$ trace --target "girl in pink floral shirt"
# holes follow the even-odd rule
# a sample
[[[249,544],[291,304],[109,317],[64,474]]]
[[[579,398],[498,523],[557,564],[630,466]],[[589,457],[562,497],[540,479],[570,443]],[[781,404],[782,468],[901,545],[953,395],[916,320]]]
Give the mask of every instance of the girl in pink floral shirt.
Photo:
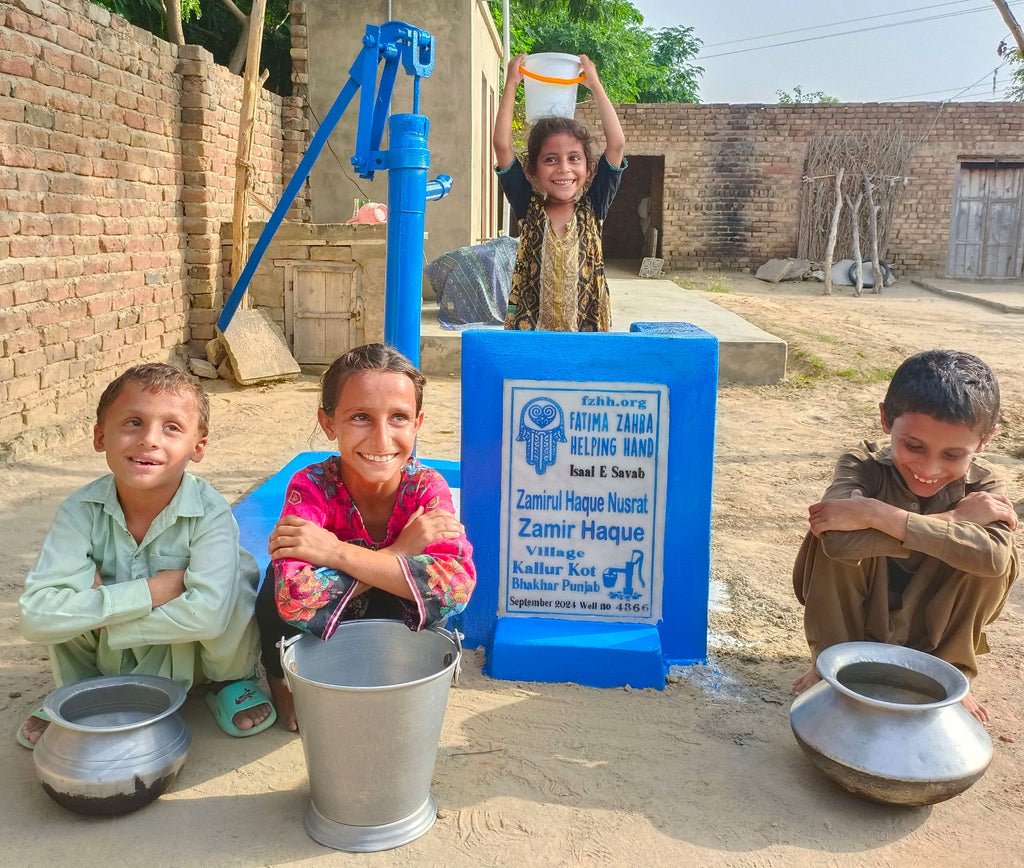
[[[371,617],[400,619],[416,631],[465,609],[476,580],[471,547],[455,514],[450,492],[440,473],[419,463],[412,454],[422,417],[423,375],[400,353],[380,343],[352,349],[333,363],[323,377],[318,422],[328,438],[338,441],[339,454],[296,473],[288,485],[282,515],[270,537],[269,551],[273,560],[257,606],[264,650],[263,658],[279,715],[290,729],[297,729],[291,696],[284,681],[275,644],[283,636],[305,631],[327,640],[343,620]]]

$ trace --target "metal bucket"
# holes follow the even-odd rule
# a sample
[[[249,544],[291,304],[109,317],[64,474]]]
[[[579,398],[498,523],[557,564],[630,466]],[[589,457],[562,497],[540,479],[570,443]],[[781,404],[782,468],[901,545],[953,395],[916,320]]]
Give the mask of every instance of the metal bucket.
[[[327,642],[306,633],[281,642],[281,655],[286,681],[294,697],[312,797],[304,819],[305,830],[314,840],[336,849],[355,852],[370,852],[398,847],[424,834],[435,822],[437,808],[430,789],[449,688],[460,664],[461,646],[458,635],[435,626],[413,633],[402,622],[390,620],[361,620],[342,623]]]

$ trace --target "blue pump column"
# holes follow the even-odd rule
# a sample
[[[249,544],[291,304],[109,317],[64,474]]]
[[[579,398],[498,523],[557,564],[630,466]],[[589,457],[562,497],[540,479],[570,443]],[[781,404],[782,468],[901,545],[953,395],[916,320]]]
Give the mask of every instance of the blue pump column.
[[[430,159],[428,144],[429,118],[418,114],[394,114],[389,119],[389,149],[385,154],[389,174],[386,289],[385,300],[385,342],[397,348],[419,367],[425,213],[425,202],[442,198],[450,192],[453,182],[449,175],[441,175],[431,182],[426,180]]]
[[[387,157],[389,175],[388,196],[387,253],[385,309],[385,341],[404,354],[418,367],[420,352],[420,329],[427,171],[430,157],[428,146],[429,118],[418,114],[393,114],[389,119],[389,146]]]

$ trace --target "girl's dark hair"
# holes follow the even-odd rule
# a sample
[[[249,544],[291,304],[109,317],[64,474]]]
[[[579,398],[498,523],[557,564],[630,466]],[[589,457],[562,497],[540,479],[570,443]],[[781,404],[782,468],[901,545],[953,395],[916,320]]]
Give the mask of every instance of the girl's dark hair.
[[[162,363],[148,363],[129,368],[107,385],[99,400],[96,413],[97,424],[103,426],[107,412],[128,382],[138,383],[146,392],[159,393],[169,391],[192,396],[195,402],[198,416],[198,430],[203,437],[208,436],[210,411],[208,398],[204,390],[195,379],[188,374],[172,366]]]
[[[416,413],[421,412],[423,389],[427,379],[412,363],[409,359],[395,349],[383,343],[371,343],[352,349],[335,360],[321,378],[321,408],[329,416],[333,415],[345,383],[351,375],[364,371],[391,372],[407,375],[414,384],[416,397]]]
[[[597,161],[596,152],[596,145],[593,137],[586,127],[574,119],[560,116],[549,116],[538,119],[531,129],[528,139],[526,169],[528,174],[535,175],[540,152],[544,143],[550,136],[567,132],[581,143],[589,170],[593,171]]]
[[[905,360],[896,371],[890,383],[882,406],[887,424],[891,426],[897,417],[905,413],[923,413],[943,422],[963,425],[989,433],[997,426],[1000,406],[1000,394],[997,380],[989,366],[977,357],[964,352],[948,350],[932,350],[919,353]]]

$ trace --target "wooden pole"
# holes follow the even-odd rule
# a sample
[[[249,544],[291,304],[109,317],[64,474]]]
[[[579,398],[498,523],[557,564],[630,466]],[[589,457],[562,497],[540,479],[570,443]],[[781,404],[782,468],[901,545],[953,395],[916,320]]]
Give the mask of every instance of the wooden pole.
[[[993,0],[993,1],[1011,32],[1017,44],[1023,58],[1024,56],[1024,33],[1017,21],[1006,0]]]
[[[259,73],[261,49],[266,6],[266,0],[254,0],[250,17],[246,61],[243,78],[243,93],[240,111],[232,226],[232,249],[231,280],[233,285],[243,270],[248,254],[248,194],[252,184],[251,161],[256,112],[258,104],[258,90],[261,80]],[[247,307],[244,298],[240,306]]]
[[[835,202],[827,245],[824,267],[825,284],[823,294],[831,296],[832,288],[832,267],[840,214],[843,202],[841,187],[845,169],[839,167],[835,179]]]
[[[878,215],[881,208],[875,204],[870,176],[865,170],[863,177],[868,206],[868,211],[871,251],[872,271],[873,280],[872,289],[874,294],[880,294],[884,283],[884,279],[880,263],[878,241]]]
[[[857,197],[852,201],[848,195],[845,198],[851,212],[853,253],[855,258],[854,263],[856,279],[855,278],[854,296],[861,297],[863,288],[863,264],[859,236],[859,211],[863,196],[863,191],[858,191]]]

